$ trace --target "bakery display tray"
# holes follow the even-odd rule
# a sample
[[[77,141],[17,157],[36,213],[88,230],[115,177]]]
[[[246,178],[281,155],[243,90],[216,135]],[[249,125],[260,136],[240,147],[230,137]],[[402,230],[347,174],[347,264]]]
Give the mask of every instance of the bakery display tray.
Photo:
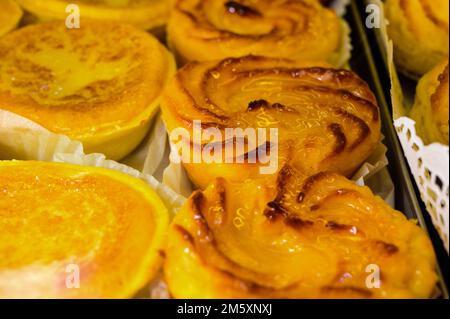
[[[432,241],[438,260],[438,266],[437,273],[439,277],[438,281],[439,297],[448,299],[449,276],[448,272],[450,268],[448,255],[440,238],[431,221],[422,202],[405,158],[393,124],[390,94],[390,82],[386,64],[377,41],[375,30],[366,28],[364,24],[366,13],[365,1],[353,0],[348,8],[345,18],[353,30],[351,35],[353,48],[350,68],[367,82],[375,94],[379,103],[382,122],[382,131],[385,138],[383,142],[388,149],[387,154],[389,162],[388,170],[395,186],[395,208],[403,212],[408,218],[417,220],[419,225],[428,233]]]

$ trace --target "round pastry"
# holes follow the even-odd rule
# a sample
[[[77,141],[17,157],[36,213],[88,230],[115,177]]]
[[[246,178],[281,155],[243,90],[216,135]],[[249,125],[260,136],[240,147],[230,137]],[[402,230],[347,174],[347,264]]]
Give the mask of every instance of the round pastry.
[[[161,263],[160,250],[168,225],[168,212],[159,198],[143,181],[112,170],[63,164],[39,162],[0,161],[0,298],[125,298],[133,296],[156,275]]]
[[[236,184],[219,179],[205,191],[198,191],[193,194],[176,217],[169,229],[168,243],[165,251],[164,272],[171,295],[176,298],[258,298],[292,298],[296,299],[311,298],[427,298],[432,296],[437,278],[435,271],[435,258],[430,240],[416,224],[407,220],[401,213],[393,210],[380,198],[374,196],[368,188],[358,186],[341,176],[328,173],[320,173],[304,180],[292,167],[286,166],[280,172],[276,187],[267,187],[252,181]]]
[[[66,20],[71,11],[67,12],[66,10],[70,4],[76,4],[79,8],[81,19],[87,18],[128,23],[147,30],[163,27],[166,23],[170,12],[171,0],[79,0],[75,2],[70,0],[17,0],[23,7],[37,17],[39,21],[44,21],[58,19]]]
[[[200,61],[223,59],[229,57],[240,57],[252,54],[264,56],[306,60],[327,61],[335,65],[341,62],[341,50],[344,34],[342,23],[335,12],[322,6],[318,1],[311,1],[261,0],[257,1],[193,0],[177,0],[168,23],[168,41],[176,52],[181,63],[195,60]]]
[[[449,52],[449,0],[387,0],[385,7],[386,17],[389,21],[388,32],[393,41],[394,47],[394,55],[395,61],[401,71],[413,77],[420,77],[426,73],[448,56]]]
[[[417,134],[423,139],[424,143],[429,144],[436,142],[449,145],[449,66],[448,59],[437,66],[423,77],[420,81],[417,88],[415,104],[411,112],[411,116],[416,122],[416,126]]]
[[[302,63],[285,60],[250,56],[241,58],[232,58],[217,62],[190,63],[180,70],[167,87],[161,103],[163,118],[169,131],[172,143],[179,147],[180,154],[189,175],[197,186],[204,188],[219,176],[231,181],[243,181],[248,178],[273,178],[284,163],[288,162],[306,176],[328,170],[348,176],[352,175],[380,143],[380,128],[379,109],[375,98],[366,83],[350,71],[333,69],[322,63]],[[212,150],[214,161],[207,159],[211,145],[221,145],[224,150],[221,154],[219,148]],[[213,142],[208,134],[210,128],[220,129]],[[243,129],[244,134],[227,135],[228,129]],[[256,162],[248,160],[250,156],[258,154]],[[180,137],[181,128],[190,133]],[[244,152],[240,151],[236,145],[244,147]],[[230,147],[234,153],[226,153]]]
[[[56,21],[26,27],[0,38],[0,108],[23,116],[39,124],[52,132],[65,135],[84,144],[86,153],[96,152],[105,154],[109,159],[119,159],[125,156],[139,144],[147,132],[153,115],[159,106],[159,97],[168,79],[175,71],[175,66],[172,56],[156,39],[147,33],[130,26],[116,23],[84,20],[81,29],[67,29],[64,24]]]
[[[7,33],[16,28],[22,16],[22,10],[16,2],[12,0],[2,0],[0,3],[0,37]]]

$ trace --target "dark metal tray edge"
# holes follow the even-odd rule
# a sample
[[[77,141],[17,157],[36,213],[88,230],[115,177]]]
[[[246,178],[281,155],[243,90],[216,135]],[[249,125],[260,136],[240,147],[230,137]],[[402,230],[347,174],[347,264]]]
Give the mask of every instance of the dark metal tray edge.
[[[352,28],[352,40],[354,48],[353,55],[354,57],[356,51],[363,51],[356,59],[353,57],[351,63],[353,70],[362,75],[372,88],[377,98],[379,103],[382,122],[382,130],[385,137],[384,144],[388,147],[389,170],[395,186],[396,203],[396,208],[404,213],[408,218],[417,220],[420,226],[430,235],[436,252],[438,256],[438,265],[437,269],[438,283],[442,298],[449,299],[448,286],[448,279],[444,278],[444,272],[447,268],[443,259],[448,254],[442,255],[443,246],[439,238],[435,238],[435,229],[423,212],[423,206],[418,196],[416,185],[414,183],[399,140],[393,124],[391,108],[390,91],[390,82],[386,80],[387,66],[375,34],[364,26],[365,1],[353,0],[349,6],[347,14],[345,18],[350,24]]]

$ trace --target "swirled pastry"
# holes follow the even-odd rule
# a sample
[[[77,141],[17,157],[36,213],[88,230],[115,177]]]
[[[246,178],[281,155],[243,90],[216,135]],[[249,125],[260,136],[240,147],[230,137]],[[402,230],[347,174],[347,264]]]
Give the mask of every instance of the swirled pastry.
[[[240,57],[252,54],[264,56],[306,60],[327,61],[336,65],[340,59],[340,49],[343,37],[343,31],[341,21],[333,11],[324,7],[317,1],[268,0],[248,1],[202,0],[177,0],[168,24],[168,38],[171,45],[176,51],[181,62],[194,61],[217,60],[232,57]]]
[[[423,139],[424,143],[429,144],[436,142],[449,145],[449,68],[448,59],[437,66],[423,77],[420,81],[417,88],[415,104],[411,112],[411,116],[416,122],[416,129],[419,136]]]
[[[0,3],[0,37],[9,32],[15,28],[19,22],[22,16],[22,11],[15,1],[11,0],[2,0]]]
[[[138,145],[148,130],[152,116],[159,106],[159,97],[168,79],[175,71],[174,61],[170,53],[152,36],[131,26],[108,22],[103,22],[84,19],[82,29],[67,29],[64,24],[55,21],[26,27],[0,38],[0,108],[23,116],[39,124],[52,132],[66,135],[83,143],[87,153],[94,152],[102,153],[112,159],[121,159]]]
[[[70,0],[17,0],[24,8],[36,16],[40,21],[44,21],[57,19],[64,20],[69,16],[71,9],[67,11],[68,5],[75,4],[79,7],[80,15],[84,18],[113,21],[132,24],[138,27],[148,30],[164,26],[166,23],[170,12],[171,0],[79,0],[75,2]]]
[[[388,32],[393,41],[395,62],[403,72],[415,77],[420,77],[426,73],[448,56],[449,52],[449,0],[388,0],[385,6],[386,16],[389,21]]]
[[[380,198],[374,196],[368,188],[357,186],[345,178],[334,174],[322,173],[305,179],[291,167],[285,166],[280,173],[276,187],[267,187],[251,181],[235,184],[219,179],[206,190],[194,193],[177,216],[170,227],[164,265],[164,273],[171,294],[176,298],[424,298],[431,297],[436,282],[435,259],[431,243],[425,233],[414,223],[409,221],[399,212],[393,210]]]
[[[0,298],[125,298],[134,296],[157,272],[161,264],[159,250],[168,227],[168,212],[159,198],[143,181],[112,170],[63,164],[37,162],[0,161]]]
[[[161,102],[164,119],[173,143],[179,145],[186,169],[194,183],[203,188],[220,176],[232,181],[243,181],[248,178],[261,178],[261,168],[274,164],[279,167],[288,162],[298,170],[309,175],[323,171],[331,171],[350,176],[368,158],[380,141],[380,128],[379,111],[376,100],[366,83],[350,71],[333,69],[322,63],[296,63],[286,60],[250,56],[242,58],[232,58],[221,61],[188,64],[178,72],[174,80],[168,86]],[[204,156],[212,142],[222,144],[225,150],[236,145],[236,140],[241,140],[246,152],[238,152],[237,147],[232,158],[226,157],[226,151],[213,163],[203,160],[195,162],[194,155]],[[213,140],[206,133],[197,139],[193,122],[200,120],[202,129],[219,128],[221,135]],[[268,138],[262,140],[249,134],[228,136],[226,131],[230,129],[239,128],[245,131],[262,129]],[[263,161],[263,156],[253,163],[244,159],[262,150],[271,157],[270,163]],[[181,138],[176,134],[181,127],[189,131],[189,139]],[[262,174],[275,176],[275,171]]]

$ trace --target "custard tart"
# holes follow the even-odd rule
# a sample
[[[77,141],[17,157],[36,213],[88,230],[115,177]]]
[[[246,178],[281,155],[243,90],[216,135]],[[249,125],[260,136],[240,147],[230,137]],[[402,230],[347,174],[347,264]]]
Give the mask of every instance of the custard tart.
[[[2,0],[0,3],[0,37],[16,28],[22,16],[22,11],[19,5],[13,0]]]
[[[139,144],[148,131],[152,117],[159,107],[159,97],[168,79],[175,71],[174,61],[170,53],[151,35],[132,26],[117,23],[84,20],[81,29],[67,29],[64,23],[56,21],[25,27],[0,38],[0,108],[20,115],[33,121],[54,133],[66,135],[83,143],[86,153],[102,153],[111,159],[119,159],[125,156]]]
[[[395,61],[400,70],[404,73],[415,78],[420,77],[429,71],[448,56],[449,52],[449,0],[387,0],[385,5],[386,17],[389,21],[388,30],[389,36],[393,39]]]
[[[438,65],[421,79],[417,87],[415,103],[411,112],[411,116],[416,122],[416,129],[418,134],[426,144],[436,143],[449,144],[449,63],[447,59]]]
[[[146,30],[155,29],[164,26],[168,19],[172,0],[80,0],[76,1],[66,0],[17,0],[25,9],[37,17],[37,21],[45,21],[57,19],[64,20],[68,17],[71,11],[66,11],[69,5],[76,4],[79,9],[81,19],[94,19],[120,22],[132,24],[138,27]]]
[[[352,175],[379,145],[381,136],[379,110],[375,97],[366,83],[351,71],[334,69],[325,63],[294,62],[290,60],[250,56],[241,58],[231,58],[220,61],[190,63],[181,69],[167,87],[161,105],[164,119],[172,141],[177,147],[182,161],[191,179],[197,186],[204,188],[219,176],[231,181],[243,181],[249,178],[273,178],[278,170],[261,170],[270,166],[281,168],[287,162],[303,173],[309,175],[323,171],[331,171],[348,176]],[[203,159],[213,143],[223,145],[224,152],[212,148],[211,154],[217,151],[219,159],[212,162]],[[227,136],[229,128],[264,132],[255,137],[250,134]],[[211,128],[218,128],[220,135],[212,141],[204,132]],[[266,153],[271,160],[266,162],[263,156],[252,162],[246,159],[255,154]],[[225,158],[229,144],[234,148],[232,156]],[[177,135],[181,128],[189,132],[188,137]],[[234,144],[242,144],[244,152],[238,152]],[[194,129],[197,122],[202,131]],[[266,139],[259,138],[266,134]],[[202,160],[195,161],[196,156]]]
[[[157,272],[161,264],[160,251],[168,224],[168,213],[162,202],[149,186],[139,179],[108,169],[42,162],[0,161],[0,298],[125,298],[134,296]]]
[[[260,0],[254,1],[195,0],[176,0],[168,24],[168,42],[176,52],[178,60],[182,63],[195,60],[197,61],[216,60],[232,57],[240,57],[248,55],[258,55],[272,57],[335,62],[339,60],[340,50],[344,32],[342,23],[334,11],[324,7],[317,1]]]
[[[258,299],[291,298],[295,299],[314,298],[427,298],[432,296],[436,282],[434,253],[429,237],[413,222],[409,221],[399,212],[392,210],[381,198],[375,197],[367,187],[361,187],[341,176],[329,173],[321,173],[305,178],[287,164],[281,171],[276,185],[271,188],[251,180],[237,184],[218,179],[204,191],[197,191],[191,196],[170,227],[167,247],[165,251],[164,272],[171,295],[175,298],[233,298]]]

